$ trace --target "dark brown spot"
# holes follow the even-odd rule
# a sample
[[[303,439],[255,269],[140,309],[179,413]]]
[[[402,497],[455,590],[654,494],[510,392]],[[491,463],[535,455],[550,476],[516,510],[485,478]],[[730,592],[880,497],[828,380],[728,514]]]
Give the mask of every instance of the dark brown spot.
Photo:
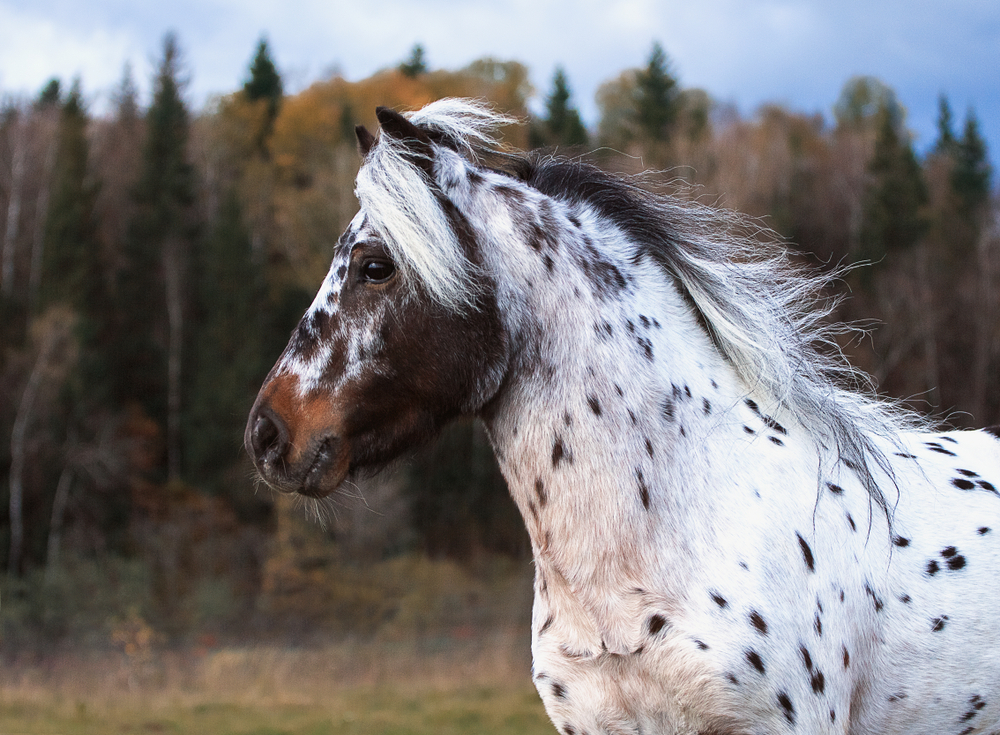
[[[555,469],[562,461],[572,464],[572,458],[567,451],[561,438],[557,437],[553,445],[552,458],[552,464]]]
[[[648,630],[651,635],[655,635],[661,631],[667,623],[666,618],[659,614],[654,614],[649,619],[647,624]]]
[[[756,610],[752,610],[749,616],[750,621],[754,628],[762,635],[768,635],[768,627],[766,622],[762,616]]]
[[[814,573],[815,567],[814,558],[810,546],[802,536],[797,531],[796,534],[804,560],[809,571]]]
[[[746,659],[759,673],[764,674],[765,672],[765,667],[763,661],[758,653],[753,650],[747,650],[745,654]]]
[[[786,718],[790,724],[794,724],[795,720],[795,712],[791,700],[785,692],[782,691],[778,693],[777,698],[778,702],[781,707]]]
[[[815,671],[810,678],[810,681],[812,689],[815,694],[823,694],[825,687],[825,677],[821,671]]]
[[[535,492],[540,506],[544,507],[546,505],[548,497],[546,488],[542,479],[538,478],[535,482]]]
[[[650,506],[650,495],[648,487],[644,479],[644,476],[641,470],[637,468],[636,471],[640,494],[640,499],[645,510],[648,510]]]

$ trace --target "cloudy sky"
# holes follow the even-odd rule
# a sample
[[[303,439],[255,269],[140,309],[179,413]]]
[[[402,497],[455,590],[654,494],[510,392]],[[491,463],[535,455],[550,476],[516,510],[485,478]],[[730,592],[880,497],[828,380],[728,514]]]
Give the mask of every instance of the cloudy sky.
[[[231,91],[242,82],[258,37],[266,34],[290,92],[337,71],[353,81],[401,61],[416,41],[424,44],[430,67],[456,68],[485,55],[525,62],[541,95],[547,91],[556,64],[566,68],[576,101],[589,125],[596,121],[595,89],[625,68],[644,65],[654,39],[665,47],[683,86],[698,86],[749,115],[764,102],[778,102],[800,111],[829,113],[841,87],[851,75],[874,74],[895,89],[906,108],[921,151],[934,141],[937,97],[946,92],[959,121],[974,106],[995,162],[1000,160],[1000,8],[998,0],[554,0],[381,0],[376,4],[357,0],[172,0],[0,0],[0,94],[35,94],[48,78],[80,76],[93,109],[100,110],[128,61],[145,91],[165,30],[177,31],[190,73],[189,102],[198,108],[214,93]]]

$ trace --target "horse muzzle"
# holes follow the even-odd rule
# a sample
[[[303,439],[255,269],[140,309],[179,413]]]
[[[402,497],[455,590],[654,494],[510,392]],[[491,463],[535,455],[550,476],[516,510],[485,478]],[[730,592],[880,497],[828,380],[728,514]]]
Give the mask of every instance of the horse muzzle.
[[[272,407],[264,403],[255,407],[250,416],[245,435],[245,446],[258,472],[267,484],[284,493],[298,493],[307,497],[322,498],[334,491],[346,478],[349,467],[349,451],[345,443],[336,436],[328,433],[302,437],[298,436]]]

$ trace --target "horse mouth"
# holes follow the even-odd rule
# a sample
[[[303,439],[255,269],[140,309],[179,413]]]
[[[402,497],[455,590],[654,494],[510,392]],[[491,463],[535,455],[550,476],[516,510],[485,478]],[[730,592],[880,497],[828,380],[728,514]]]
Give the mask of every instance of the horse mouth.
[[[349,454],[344,443],[333,437],[327,437],[316,444],[315,449],[293,464],[287,462],[287,455],[280,458],[266,457],[254,461],[260,477],[268,486],[284,494],[296,494],[315,499],[324,498],[336,490],[346,479],[349,467]]]
[[[343,481],[347,475],[346,466],[341,469],[340,465],[346,465],[338,455],[337,449],[338,441],[329,436],[320,443],[308,467],[304,473],[297,491],[301,495],[312,498],[321,498],[325,497],[335,490]]]

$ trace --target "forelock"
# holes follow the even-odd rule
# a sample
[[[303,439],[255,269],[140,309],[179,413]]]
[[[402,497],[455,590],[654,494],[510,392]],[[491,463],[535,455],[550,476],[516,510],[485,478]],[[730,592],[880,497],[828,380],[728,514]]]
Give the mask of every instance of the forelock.
[[[412,154],[403,143],[383,134],[365,159],[357,177],[355,193],[373,228],[381,236],[405,278],[420,283],[432,298],[451,309],[460,310],[474,301],[470,264],[463,250],[453,223],[444,208],[442,193],[411,160]]]

